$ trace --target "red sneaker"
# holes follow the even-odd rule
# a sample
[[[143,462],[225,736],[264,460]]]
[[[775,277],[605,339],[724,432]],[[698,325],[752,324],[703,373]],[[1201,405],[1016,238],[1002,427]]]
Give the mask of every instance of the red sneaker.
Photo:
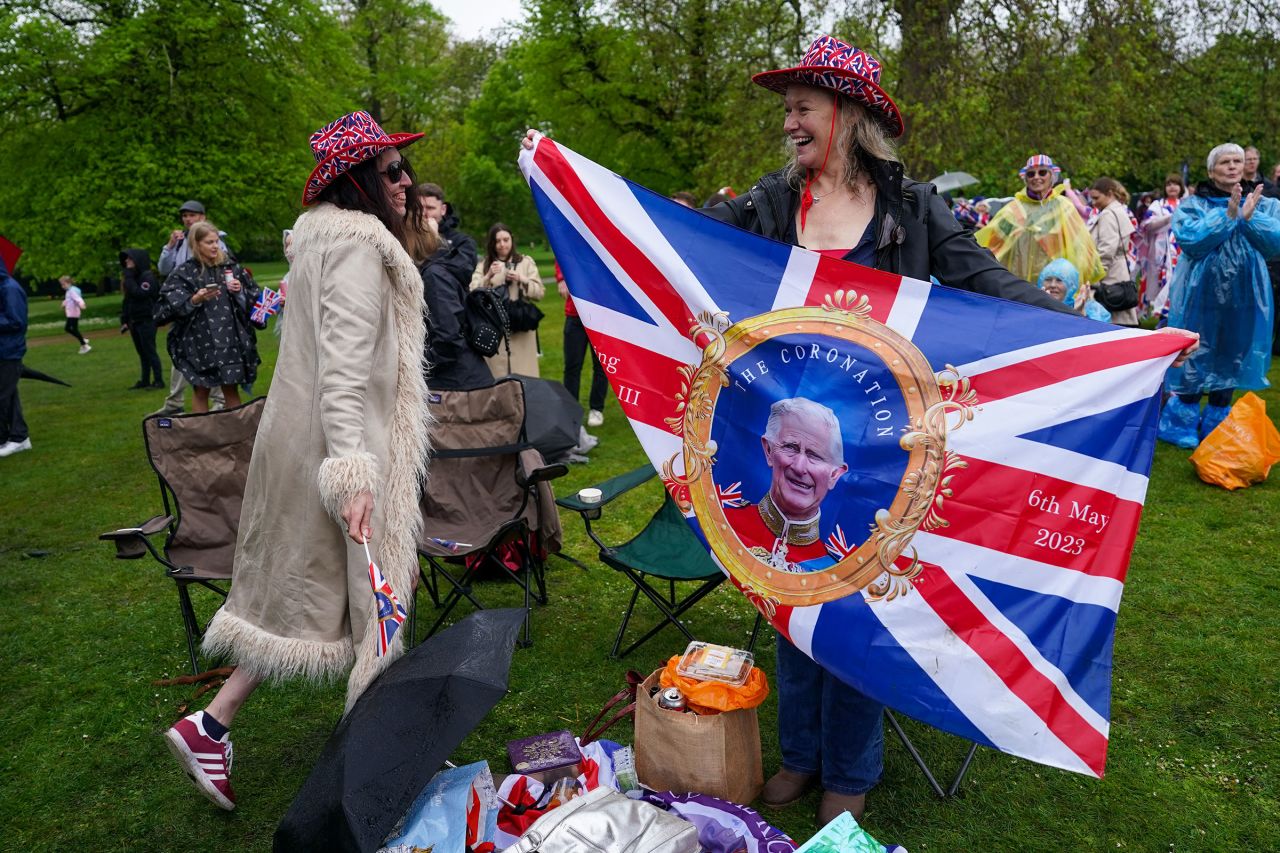
[[[232,746],[227,733],[218,741],[206,734],[203,724],[205,713],[200,711],[183,718],[165,733],[165,738],[170,750],[201,793],[224,810],[234,810],[236,803],[236,796],[229,782],[232,760]]]

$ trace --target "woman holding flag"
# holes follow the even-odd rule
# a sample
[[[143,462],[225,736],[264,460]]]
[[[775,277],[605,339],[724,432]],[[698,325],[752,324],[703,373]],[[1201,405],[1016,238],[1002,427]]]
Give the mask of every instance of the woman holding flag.
[[[415,579],[419,487],[426,470],[428,415],[422,369],[424,310],[421,279],[403,245],[407,228],[418,227],[412,172],[399,151],[423,134],[388,134],[365,112],[355,112],[330,123],[310,137],[316,165],[302,196],[306,210],[295,224],[289,294],[289,331],[282,338],[272,389],[257,434],[246,485],[229,597],[208,627],[203,645],[207,654],[229,656],[238,666],[206,709],[184,718],[165,734],[168,745],[202,794],[227,811],[235,807],[235,795],[230,785],[231,745],[227,730],[242,705],[263,680],[303,677],[320,682],[347,674],[348,711],[373,679],[404,650],[404,637],[397,632]]]
[[[794,155],[788,167],[762,177],[749,192],[708,211],[708,215],[768,237],[877,269],[925,281],[933,277],[949,286],[1064,312],[1072,309],[1009,272],[956,221],[932,185],[907,179],[892,142],[905,130],[899,109],[879,85],[881,66],[870,54],[825,34],[814,41],[798,66],[754,75],[754,82],[783,96],[785,111],[784,130]],[[824,789],[817,822],[822,826],[846,810],[861,818],[867,792],[879,782],[883,767],[883,707],[839,680],[780,636],[777,645],[777,679],[782,767],[765,785],[761,800],[768,806],[783,806],[798,799],[816,782]]]
[[[753,81],[785,97],[784,131],[792,148],[792,163],[760,179],[750,191],[703,212],[715,218],[768,237],[824,254],[922,281],[935,277],[949,286],[1071,314],[1071,309],[1011,273],[964,231],[931,185],[906,179],[892,142],[905,129],[898,108],[879,85],[881,65],[867,53],[827,35],[815,40],[798,66],[756,75]],[[780,635],[776,671],[782,768],[766,783],[761,800],[775,808],[796,801],[815,783],[824,789],[817,822],[822,826],[846,810],[861,818],[867,792],[879,782],[883,767],[883,706],[842,682]],[[532,149],[537,132],[530,130],[523,144]]]

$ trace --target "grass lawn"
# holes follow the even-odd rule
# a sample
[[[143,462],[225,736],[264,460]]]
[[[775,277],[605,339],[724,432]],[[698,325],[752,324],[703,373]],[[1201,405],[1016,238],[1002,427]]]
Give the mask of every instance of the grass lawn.
[[[156,483],[143,457],[139,420],[160,405],[163,392],[124,391],[138,374],[130,340],[114,331],[119,298],[90,299],[94,351],[79,357],[70,338],[62,342],[59,303],[32,303],[35,340],[26,363],[72,383],[71,389],[26,380],[20,387],[35,449],[0,461],[0,488],[6,510],[0,517],[0,732],[0,847],[15,850],[263,850],[342,710],[341,685],[263,687],[237,720],[235,781],[241,805],[234,813],[222,813],[197,794],[173,763],[160,736],[192,689],[154,687],[151,681],[185,673],[185,650],[174,587],[153,561],[117,562],[98,532],[137,523],[159,511]],[[876,837],[920,851],[1273,850],[1280,835],[1280,619],[1280,481],[1232,493],[1199,483],[1183,451],[1160,445],[1116,637],[1110,759],[1106,778],[1095,781],[982,749],[957,800],[938,802],[896,739],[887,734],[885,779],[871,797],[866,823]],[[484,758],[504,773],[506,740],[563,727],[580,732],[630,668],[652,669],[685,645],[670,628],[623,663],[606,656],[631,586],[597,562],[576,517],[565,517],[566,550],[591,566],[587,571],[556,560],[549,567],[550,604],[534,615],[535,646],[515,652],[510,693],[453,756],[460,763]],[[570,493],[642,462],[638,445],[611,398],[590,465],[576,466],[556,490]],[[702,639],[744,645],[755,613],[740,595],[723,587],[691,612],[690,627]],[[661,495],[652,483],[606,516],[605,531],[618,539],[639,528]],[[551,287],[544,304],[542,375],[560,377],[561,302]],[[909,723],[923,750],[948,774],[966,751],[960,740]],[[813,833],[817,792],[788,809],[762,814],[799,840]],[[773,697],[760,709],[766,776],[777,767],[776,702]],[[515,605],[518,588],[494,581],[478,590],[483,600]],[[258,391],[267,392],[278,339],[268,332],[259,336],[265,362]],[[773,679],[773,638],[760,643],[756,656]],[[283,271],[261,263],[256,270],[265,284]],[[1273,419],[1280,414],[1280,393],[1266,392]],[[610,735],[629,742],[627,723]]]

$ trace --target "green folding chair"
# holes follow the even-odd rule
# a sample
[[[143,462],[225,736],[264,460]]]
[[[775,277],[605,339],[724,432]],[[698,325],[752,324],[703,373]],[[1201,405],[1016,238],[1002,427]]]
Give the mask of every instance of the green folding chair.
[[[617,632],[610,656],[616,659],[624,657],[657,634],[669,624],[675,626],[690,642],[696,638],[681,621],[681,616],[727,579],[693,532],[671,497],[665,491],[662,505],[638,534],[622,544],[610,545],[601,539],[591,522],[601,519],[605,505],[657,476],[653,468],[646,465],[595,486],[603,493],[599,502],[585,503],[576,495],[557,499],[557,505],[576,512],[583,518],[587,534],[599,548],[599,559],[606,565],[620,572],[632,582],[634,589]],[[641,594],[645,596],[664,619],[622,650],[625,634]],[[762,620],[757,614],[748,647],[753,650]],[[697,584],[683,599],[677,596],[677,584]]]

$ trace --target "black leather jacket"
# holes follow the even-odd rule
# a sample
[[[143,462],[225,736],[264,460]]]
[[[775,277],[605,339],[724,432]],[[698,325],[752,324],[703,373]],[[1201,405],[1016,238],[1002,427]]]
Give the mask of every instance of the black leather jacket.
[[[876,240],[875,268],[927,282],[931,274],[946,286],[1030,304],[1064,313],[1076,312],[1009,272],[958,223],[932,185],[904,178],[902,164],[875,160],[870,171],[877,188],[874,217]],[[792,245],[799,245],[794,221],[801,193],[787,182],[784,169],[763,176],[745,195],[702,211],[714,218]]]

